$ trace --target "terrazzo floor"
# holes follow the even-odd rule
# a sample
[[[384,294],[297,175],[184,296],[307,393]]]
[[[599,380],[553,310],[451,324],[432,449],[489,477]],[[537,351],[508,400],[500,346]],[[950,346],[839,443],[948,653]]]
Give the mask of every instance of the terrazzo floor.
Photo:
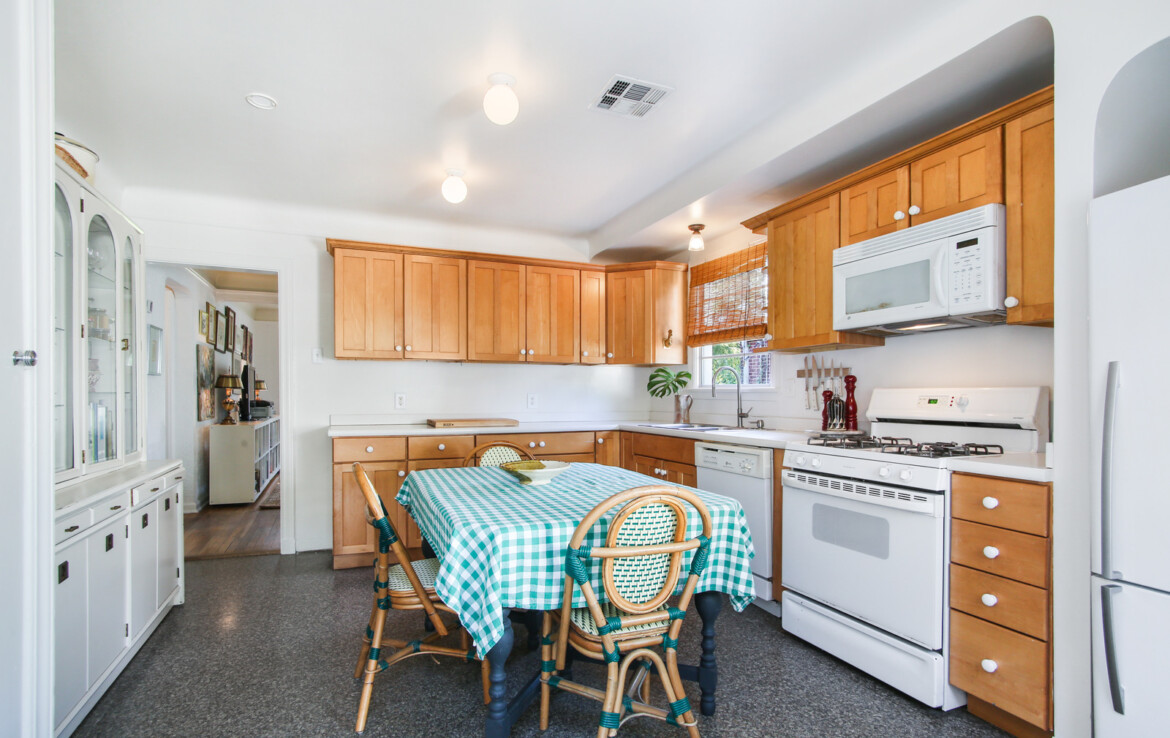
[[[361,686],[351,675],[370,606],[370,572],[365,569],[332,571],[327,552],[187,562],[187,603],[173,610],[76,732],[75,736],[200,736],[351,736]],[[928,708],[782,631],[778,619],[754,607],[737,614],[727,605],[719,618],[717,654],[720,666],[717,714],[699,718],[699,730],[707,737],[806,736],[1002,736],[1007,735],[960,709],[945,713]],[[375,686],[366,737],[481,736],[486,708],[482,705],[478,665],[420,655],[381,674]],[[539,731],[537,702],[523,715],[512,735],[557,737],[595,735],[600,705],[572,694],[554,696],[549,731]],[[523,627],[517,626],[516,646],[509,662],[509,692],[514,692],[538,670],[539,652],[526,649]],[[684,735],[684,730],[641,718],[626,724],[618,734],[626,737]],[[699,618],[691,611],[681,639],[682,661],[697,663]],[[422,632],[420,614],[391,612],[390,625],[407,633]],[[605,676],[598,666],[577,664],[575,678],[601,685]],[[688,697],[698,706],[698,686],[688,682]]]

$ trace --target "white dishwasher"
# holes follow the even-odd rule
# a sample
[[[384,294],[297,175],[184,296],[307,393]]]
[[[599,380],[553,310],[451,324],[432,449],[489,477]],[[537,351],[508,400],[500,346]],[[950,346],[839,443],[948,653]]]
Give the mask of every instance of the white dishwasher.
[[[751,534],[755,552],[752,569],[758,604],[765,609],[771,611],[765,604],[772,600],[772,549],[773,515],[772,449],[703,442],[696,442],[697,488],[736,499],[742,505]]]

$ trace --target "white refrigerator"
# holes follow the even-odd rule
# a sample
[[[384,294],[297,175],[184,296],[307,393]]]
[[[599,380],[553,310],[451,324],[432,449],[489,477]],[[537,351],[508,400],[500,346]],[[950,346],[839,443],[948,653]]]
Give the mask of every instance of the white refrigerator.
[[[1090,207],[1089,342],[1092,424],[1094,436],[1092,590],[1092,650],[1094,734],[1099,738],[1166,735],[1170,727],[1170,476],[1163,472],[1168,455],[1161,430],[1170,417],[1170,398],[1163,386],[1170,363],[1170,330],[1162,323],[1170,290],[1170,234],[1163,226],[1170,204],[1170,176],[1095,199]]]

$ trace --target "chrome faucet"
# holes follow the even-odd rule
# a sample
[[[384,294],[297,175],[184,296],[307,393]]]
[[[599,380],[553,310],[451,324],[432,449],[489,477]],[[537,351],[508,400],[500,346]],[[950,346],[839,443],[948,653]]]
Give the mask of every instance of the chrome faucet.
[[[744,412],[742,407],[741,380],[740,374],[733,368],[725,365],[715,369],[712,376],[712,397],[716,397],[716,385],[715,380],[721,371],[730,371],[734,377],[736,382],[737,422],[737,428],[744,428],[744,421],[748,416],[751,410]]]

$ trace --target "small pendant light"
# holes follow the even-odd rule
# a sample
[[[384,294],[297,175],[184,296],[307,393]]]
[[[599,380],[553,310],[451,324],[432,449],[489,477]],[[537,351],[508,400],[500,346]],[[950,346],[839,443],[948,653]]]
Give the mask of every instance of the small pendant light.
[[[703,224],[693,224],[688,227],[692,232],[687,249],[692,252],[704,250],[705,244],[701,232],[705,227]]]

